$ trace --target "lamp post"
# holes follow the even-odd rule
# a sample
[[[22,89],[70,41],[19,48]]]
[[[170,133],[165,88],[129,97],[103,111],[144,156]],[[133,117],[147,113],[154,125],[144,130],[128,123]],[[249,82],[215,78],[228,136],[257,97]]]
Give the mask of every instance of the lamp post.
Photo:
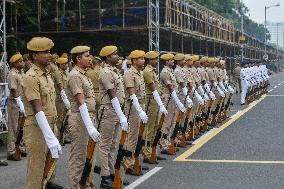
[[[280,3],[277,4],[269,6],[265,6],[265,57],[267,57],[267,48],[266,50],[267,42],[267,32],[266,34],[267,26],[267,10],[270,8],[275,7],[279,7],[280,5]]]

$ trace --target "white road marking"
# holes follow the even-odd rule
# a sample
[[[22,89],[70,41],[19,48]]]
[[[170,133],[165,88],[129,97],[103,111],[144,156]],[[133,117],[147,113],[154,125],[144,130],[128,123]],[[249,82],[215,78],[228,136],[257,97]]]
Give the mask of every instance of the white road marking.
[[[274,89],[278,88],[276,87],[278,86],[274,86]]]
[[[192,143],[194,145],[195,145],[204,138],[208,137],[206,136],[212,133],[213,132],[219,128],[214,128],[212,129],[204,135],[203,135]]]
[[[268,91],[269,93],[273,91],[273,89],[272,89]]]
[[[135,181],[123,189],[132,189],[136,187],[143,182],[159,171],[164,167],[156,167],[154,168]]]

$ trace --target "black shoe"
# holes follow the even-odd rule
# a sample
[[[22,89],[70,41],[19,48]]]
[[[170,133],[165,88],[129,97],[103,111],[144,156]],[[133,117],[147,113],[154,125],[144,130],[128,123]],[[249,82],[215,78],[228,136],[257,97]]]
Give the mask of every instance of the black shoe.
[[[22,150],[24,151],[21,151],[21,157],[27,157],[27,153],[26,150]]]
[[[167,160],[167,158],[163,157],[158,155],[157,158],[157,160]]]
[[[69,138],[65,138],[64,140],[64,144],[70,144],[71,143],[71,139]]]
[[[7,160],[16,161],[20,161],[22,159],[17,159],[15,156],[15,154],[11,154],[13,155],[9,155],[7,156]]]
[[[0,166],[8,166],[8,162],[4,161],[5,160],[0,160]]]
[[[49,181],[49,183],[48,181],[45,187],[45,189],[63,189],[63,187],[55,183]]]
[[[178,148],[176,148],[176,152],[177,152],[181,149]]]
[[[102,176],[101,179],[100,188],[103,189],[114,189],[113,186],[113,181],[111,177],[112,176]]]
[[[244,103],[240,104],[243,106],[246,104]]]
[[[141,166],[141,169],[145,171],[149,170],[149,167],[147,166]]]
[[[168,155],[172,155],[169,151],[168,149],[164,149],[166,150],[162,150],[161,153],[162,154]]]
[[[154,164],[158,164],[160,162],[155,161],[157,162],[151,162],[149,158],[144,158],[143,161],[143,163]]]
[[[94,169],[94,173],[100,174],[101,171],[101,167],[100,167],[96,165],[95,165]]]
[[[123,182],[123,185],[126,186],[130,184],[130,182],[125,178]]]
[[[135,175],[133,169],[131,168],[127,168],[125,172],[125,174],[136,176],[138,175]]]

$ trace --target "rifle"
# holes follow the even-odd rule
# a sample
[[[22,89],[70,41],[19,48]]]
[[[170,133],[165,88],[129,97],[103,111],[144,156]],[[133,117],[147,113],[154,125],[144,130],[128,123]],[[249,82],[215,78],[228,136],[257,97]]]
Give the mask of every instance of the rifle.
[[[15,144],[15,159],[17,160],[21,160],[21,153],[20,146],[23,136],[23,129],[25,121],[25,117],[26,118],[22,113],[19,113],[18,126],[17,138]]]
[[[84,167],[79,183],[80,189],[85,189],[86,187],[86,183],[89,178],[92,166],[92,160],[94,151],[96,147],[96,142],[91,138],[89,138],[87,149],[86,155],[86,159]],[[104,108],[103,108],[100,116],[98,126],[98,131],[99,129],[103,115],[104,111]]]
[[[187,108],[186,115],[184,123],[184,126],[182,128],[180,142],[180,146],[185,147],[186,147],[186,136],[185,136],[187,129],[188,121],[190,117],[192,109],[192,106],[191,108]]]
[[[179,130],[180,124],[182,120],[183,115],[184,113],[180,111],[179,111],[176,121],[176,123],[172,134],[170,138],[171,140],[171,142],[169,146],[169,151],[170,155],[175,155],[176,153],[175,144],[175,140]],[[183,104],[185,104],[186,100],[186,98],[187,98],[189,94],[188,95],[188,92],[186,96]]]
[[[52,157],[50,151],[48,151],[46,158],[46,160],[44,170],[42,183],[43,189],[63,189],[63,187],[55,184],[50,181],[51,178],[55,170],[55,161]]]
[[[116,189],[122,189],[122,182],[120,174],[120,169],[121,165],[123,165],[123,158],[126,157],[130,157],[132,156],[132,152],[128,150],[124,149],[124,145],[126,140],[127,134],[127,132],[126,131],[122,131],[121,137],[120,140],[119,147],[116,160],[114,167],[115,168],[114,175],[113,187]],[[127,120],[129,120],[130,112],[131,112],[132,104],[133,101],[131,99],[131,103],[130,106]]]
[[[133,173],[137,176],[138,176],[142,175],[141,166],[139,160],[139,156],[143,146],[144,146],[145,142],[144,138],[143,140],[143,135],[145,127],[145,124],[141,121],[139,128],[139,131],[138,138],[134,154],[134,157],[135,161],[133,167]],[[149,98],[146,110],[146,114],[147,114],[151,98],[149,96]]]
[[[69,114],[70,110],[69,110],[65,108],[64,112],[63,113],[64,117],[59,133],[59,141],[62,146],[66,145],[64,143],[64,134],[67,124],[68,126],[68,122]]]
[[[156,134],[152,145],[152,150],[150,160],[151,163],[153,163],[157,162],[157,153],[156,149],[159,141],[162,135],[162,131],[161,130],[164,122],[165,116],[165,114],[162,114],[159,121],[159,125],[158,123]],[[169,98],[166,105],[166,110],[168,106],[171,98],[170,96]]]
[[[230,94],[227,102],[225,106],[225,110],[223,115],[223,119],[226,119],[228,115],[229,107],[231,105],[231,101],[233,94]]]
[[[223,98],[224,97],[220,96],[218,98],[216,107],[214,111],[213,110],[213,114],[212,125],[215,126],[217,121],[217,117],[220,107],[220,106],[222,102]]]

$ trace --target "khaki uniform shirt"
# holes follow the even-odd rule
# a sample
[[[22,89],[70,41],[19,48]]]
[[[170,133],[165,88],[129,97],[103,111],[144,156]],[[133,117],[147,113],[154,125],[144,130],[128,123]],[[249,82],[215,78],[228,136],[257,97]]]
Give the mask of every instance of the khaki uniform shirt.
[[[219,68],[215,67],[213,69],[214,75],[215,73],[216,81],[220,82],[218,81],[221,79],[220,76]]]
[[[217,81],[216,74],[214,73],[214,69],[210,67],[209,67],[206,69],[210,82],[214,81],[213,82]]]
[[[144,80],[145,81],[146,95],[152,95],[152,92],[150,88],[149,87],[150,84],[153,83],[154,83],[155,88],[159,93],[160,91],[160,87],[158,78],[156,74],[156,68],[155,68],[152,66],[148,64],[145,68],[143,72]]]
[[[67,78],[67,88],[66,93],[71,104],[71,111],[74,112],[79,112],[79,106],[78,101],[73,97],[79,94],[83,94],[85,98],[85,102],[88,108],[89,113],[90,112],[95,112],[95,107],[96,103],[95,100],[95,96],[93,88],[93,85],[91,81],[87,76],[86,71],[82,69],[77,66],[75,66],[70,72]]]
[[[56,118],[57,114],[55,103],[55,97],[56,97],[53,79],[52,79],[50,74],[47,72],[45,72],[35,65],[33,64],[32,66],[23,77],[23,85],[24,93],[25,99],[24,97],[24,102],[26,114],[28,116],[33,116],[34,114],[33,110],[29,102],[35,100],[41,100],[42,105],[42,109],[46,116],[49,117]]]
[[[201,76],[201,80],[207,82],[205,83],[209,83],[209,77],[205,69],[206,68],[200,67],[202,68],[198,68],[198,72],[199,72]]]
[[[161,91],[162,95],[169,96],[170,94],[170,93],[167,87],[168,85],[172,85],[175,91],[178,93],[178,88],[176,79],[173,72],[173,69],[167,66],[165,66],[162,70],[160,75]]]
[[[99,93],[99,76],[102,70],[102,68],[100,67],[96,67],[93,69],[89,69],[87,72],[88,77],[90,78],[93,84],[94,90],[94,91],[96,94]]]
[[[9,73],[7,77],[7,79],[9,90],[16,90],[16,93],[20,96],[22,96],[23,92],[23,76],[24,74],[17,70],[18,69],[12,68]],[[14,100],[14,98],[10,92],[9,100]]]
[[[101,103],[102,105],[107,104],[111,104],[111,100],[108,94],[107,95],[107,90],[109,90],[114,89],[116,92],[116,96],[121,104],[124,104],[125,96],[125,92],[122,78],[121,78],[119,70],[115,67],[112,66],[108,64],[105,64],[104,68],[103,68],[99,77],[99,87],[101,99]]]
[[[61,92],[58,86],[60,84],[62,85],[64,90],[66,89],[67,83],[67,75],[68,77],[67,71],[64,71],[60,69],[58,69],[54,74],[54,81],[57,97],[58,98],[62,99],[61,98],[60,93]]]
[[[190,67],[190,71],[196,84],[196,85],[200,86],[201,84],[201,77],[199,73],[198,72],[196,67],[192,67],[191,69]]]
[[[182,94],[182,89],[180,85],[180,83],[184,83],[184,84],[188,83],[186,81],[186,77],[184,72],[184,68],[183,68],[178,65],[177,65],[174,71],[174,73],[176,80],[178,84],[178,88],[179,94]]]
[[[184,67],[184,71],[187,82],[188,83],[190,83],[192,87],[194,87],[195,89],[196,85],[195,82],[193,78],[193,76],[191,72],[189,67]]]
[[[240,70],[241,70],[240,66],[238,66],[234,69],[233,73],[234,77],[239,78],[240,76]]]
[[[124,74],[123,78],[126,90],[128,88],[135,88],[135,94],[140,103],[145,103],[145,99],[146,95],[145,90],[145,84],[143,76],[143,71],[139,71],[135,68],[133,66]],[[129,100],[129,95],[127,95],[127,99]]]

